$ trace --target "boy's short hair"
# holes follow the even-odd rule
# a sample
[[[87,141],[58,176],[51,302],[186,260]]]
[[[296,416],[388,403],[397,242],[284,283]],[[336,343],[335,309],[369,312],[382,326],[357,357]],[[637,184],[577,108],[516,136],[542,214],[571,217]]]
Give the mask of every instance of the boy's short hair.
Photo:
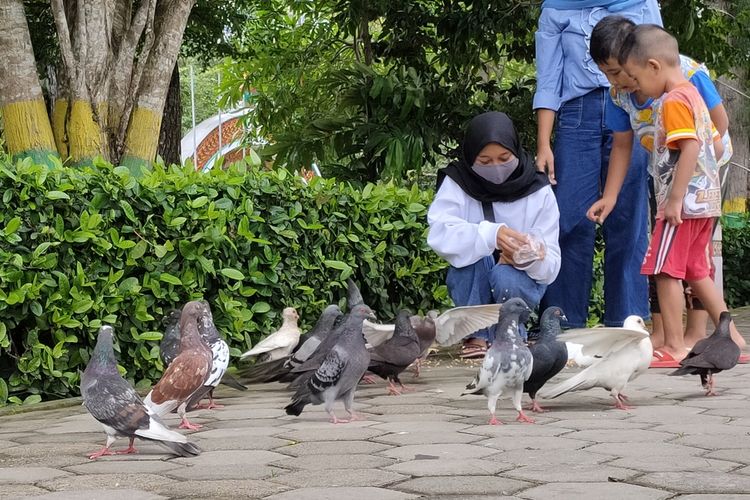
[[[618,59],[619,54],[626,38],[637,25],[631,20],[621,15],[610,15],[600,20],[596,25],[591,33],[590,46],[590,53],[595,63],[600,64],[606,64],[610,58]]]
[[[641,24],[632,29],[624,41],[618,57],[619,64],[625,64],[628,59],[633,59],[638,65],[645,65],[649,59],[655,59],[669,66],[676,66],[680,64],[678,43],[674,37],[660,26],[652,24]]]

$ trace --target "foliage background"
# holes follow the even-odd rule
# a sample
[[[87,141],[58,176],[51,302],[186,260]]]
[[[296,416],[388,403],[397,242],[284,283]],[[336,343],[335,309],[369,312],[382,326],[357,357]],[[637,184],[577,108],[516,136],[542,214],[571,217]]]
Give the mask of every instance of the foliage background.
[[[385,320],[395,317],[395,309],[405,306],[418,310],[446,307],[449,303],[443,280],[445,263],[426,248],[425,217],[432,194],[390,183],[368,184],[362,190],[340,181],[317,179],[308,185],[285,171],[248,170],[242,165],[205,174],[158,165],[140,180],[131,176],[126,168],[100,164],[81,170],[62,168],[51,170],[25,162],[14,165],[0,162],[0,191],[5,209],[0,214],[0,404],[21,402],[23,398],[56,398],[78,393],[79,371],[85,367],[99,327],[104,323],[115,325],[120,363],[137,388],[146,388],[158,379],[163,368],[158,355],[162,316],[171,308],[200,296],[212,303],[217,325],[229,342],[234,356],[280,325],[280,311],[287,306],[299,307],[304,326],[309,326],[326,305],[339,302],[345,294],[344,280],[350,275],[360,284],[365,298]]]

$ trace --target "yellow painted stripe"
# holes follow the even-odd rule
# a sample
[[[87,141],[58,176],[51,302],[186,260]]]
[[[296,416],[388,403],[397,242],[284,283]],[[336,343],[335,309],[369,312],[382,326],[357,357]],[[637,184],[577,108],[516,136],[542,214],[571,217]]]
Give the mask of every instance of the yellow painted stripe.
[[[70,156],[74,163],[85,163],[100,155],[106,158],[109,156],[108,143],[104,132],[98,123],[106,123],[106,104],[100,104],[98,114],[98,122],[95,119],[92,106],[89,102],[75,99],[72,104],[66,128],[69,152]]]
[[[724,201],[722,209],[723,213],[745,213],[747,210],[747,197],[743,196],[739,196],[734,198],[730,199]]]
[[[60,156],[65,159],[68,158],[69,154],[67,140],[65,134],[65,121],[68,108],[68,101],[65,99],[57,99],[54,103],[52,115],[52,127],[55,143]]]
[[[43,99],[15,102],[4,105],[1,109],[4,122],[4,132],[8,150],[14,157],[28,151],[47,151],[56,155],[56,148],[50,123]]]
[[[125,155],[133,158],[137,158],[149,163],[155,160],[157,152],[162,114],[146,108],[139,107],[134,109],[129,123],[125,141]]]

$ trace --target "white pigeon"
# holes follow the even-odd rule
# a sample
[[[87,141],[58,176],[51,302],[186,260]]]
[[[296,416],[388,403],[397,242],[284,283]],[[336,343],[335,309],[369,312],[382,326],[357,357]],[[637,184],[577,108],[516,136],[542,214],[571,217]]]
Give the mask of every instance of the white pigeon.
[[[555,386],[542,389],[537,396],[548,399],[555,398],[567,392],[589,389],[595,387],[601,387],[609,391],[614,400],[617,409],[631,409],[623,403],[628,399],[623,393],[628,383],[646,371],[650,365],[653,349],[649,333],[646,329],[643,319],[638,316],[633,315],[626,318],[623,327],[605,327],[569,330],[557,337],[559,340],[581,344],[583,356],[594,356],[594,362],[582,371]]]
[[[455,344],[467,336],[479,330],[495,325],[498,321],[498,315],[503,304],[488,304],[490,305],[465,306],[452,308],[439,315],[432,311],[427,315],[433,319],[435,326],[435,341],[441,345],[448,346]],[[365,320],[363,324],[363,333],[369,345],[373,347],[381,344],[393,336],[395,326],[391,324],[379,324]]]
[[[298,326],[297,322],[299,318],[297,311],[291,307],[287,307],[282,311],[283,324],[277,331],[271,334],[248,351],[242,354],[240,359],[245,359],[254,356],[261,355],[264,362],[277,360],[289,356],[296,346],[302,333]]]
[[[489,425],[497,425],[502,423],[495,416],[497,400],[502,394],[511,394],[513,405],[518,413],[517,421],[534,423],[534,420],[525,415],[521,406],[524,382],[528,380],[533,370],[533,360],[532,355],[528,348],[518,335],[519,322],[527,318],[530,311],[522,299],[518,298],[512,298],[503,304],[499,317],[499,321],[495,329],[495,339],[485,357],[483,363],[475,377],[462,394],[485,394],[488,398],[488,408],[490,412]]]

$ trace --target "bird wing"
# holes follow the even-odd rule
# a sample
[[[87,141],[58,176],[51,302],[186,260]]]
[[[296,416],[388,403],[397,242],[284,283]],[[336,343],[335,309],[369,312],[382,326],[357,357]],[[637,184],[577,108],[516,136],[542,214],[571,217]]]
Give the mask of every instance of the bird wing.
[[[181,353],[169,366],[159,381],[153,388],[146,397],[145,404],[158,415],[165,415],[190,398],[191,395],[202,387],[210,374],[213,357],[198,350],[186,350]]]
[[[301,332],[298,328],[281,328],[264,339],[257,344],[251,349],[241,355],[241,359],[278,349],[293,349],[299,340]]]
[[[228,367],[229,361],[229,348],[226,342],[220,339],[211,346],[212,354],[212,366],[210,374],[204,385],[215,387],[218,386]]]
[[[614,327],[599,327],[595,328],[570,329],[557,336],[558,341],[569,342],[582,345],[581,351],[583,355],[590,356],[607,356],[609,353],[618,351],[626,345],[640,342],[644,337],[648,337],[649,333],[644,330],[640,330]]]
[[[499,312],[501,308],[501,304],[488,304],[490,305],[469,306],[465,306],[453,308],[446,311],[435,319],[436,336],[435,339],[440,345],[447,346],[455,344],[467,336],[477,331],[495,324],[498,322]]]
[[[312,392],[320,393],[338,383],[346,367],[347,363],[344,353],[339,350],[337,346],[328,353],[321,365],[315,372],[308,382],[308,386]]]
[[[87,386],[83,388],[84,404],[93,417],[103,424],[114,429],[123,435],[131,436],[140,428],[149,427],[149,416],[146,408],[135,390],[118,374],[117,376],[98,377],[87,381]]]
[[[384,324],[374,323],[368,320],[364,320],[362,330],[367,343],[373,347],[380,345],[392,337],[395,329],[395,324]]]

